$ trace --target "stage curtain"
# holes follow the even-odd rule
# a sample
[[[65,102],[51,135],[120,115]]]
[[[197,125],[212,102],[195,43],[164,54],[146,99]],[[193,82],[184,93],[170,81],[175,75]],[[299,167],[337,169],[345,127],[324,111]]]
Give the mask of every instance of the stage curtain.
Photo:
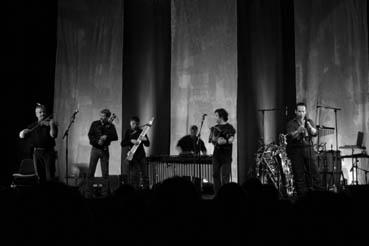
[[[208,143],[209,133],[209,128],[215,124],[214,110],[218,108],[225,108],[229,114],[229,121],[237,130],[237,114],[236,110],[237,92],[237,33],[236,0],[230,0],[171,0],[171,31],[172,35],[171,58],[171,103],[170,150],[171,154],[177,154],[176,145],[179,139],[188,133],[191,125],[200,126],[203,113],[207,114],[201,134],[201,138],[205,141],[208,153],[212,154],[213,146]],[[232,180],[237,181],[237,140],[233,147]]]
[[[120,144],[121,136],[121,127],[122,97],[122,73],[123,39],[123,6],[121,0],[108,0],[104,1],[92,0],[87,1],[81,0],[58,0],[58,18],[57,51],[55,81],[54,114],[56,119],[59,123],[59,136],[57,140],[58,160],[57,162],[60,180],[65,177],[65,139],[61,139],[67,127],[73,112],[79,109],[75,122],[69,133],[69,174],[76,175],[80,172],[84,172],[88,169],[90,150],[91,148],[87,134],[92,121],[99,119],[99,111],[105,108],[109,109],[118,116],[118,120],[114,121],[119,137],[119,141],[112,142],[110,149],[110,174],[120,174],[121,152]],[[101,175],[99,164],[95,176]]]
[[[254,1],[238,1],[237,11],[238,15],[238,80],[237,103],[238,139],[238,157],[240,182],[244,181],[250,176],[254,175],[253,171],[255,166],[255,155],[259,143],[263,144],[278,143],[278,134],[285,133],[285,123],[291,116],[292,108],[295,103],[294,58],[293,13],[293,1],[261,0]],[[261,109],[274,109],[264,113],[264,119]]]
[[[170,0],[128,0],[124,2],[124,32],[123,87],[122,124],[124,132],[129,126],[129,121],[132,116],[139,116],[142,125],[146,123],[153,117],[155,117],[154,123],[148,135],[151,143],[150,148],[145,148],[147,155],[169,154],[170,116],[170,5]],[[122,173],[126,174],[127,163],[125,160],[127,149],[122,150]]]
[[[322,125],[330,127],[335,127],[333,110],[325,109],[316,110],[318,105],[336,107],[342,109],[337,113],[338,123],[338,146],[356,144],[357,135],[358,131],[364,132],[364,145],[369,146],[368,132],[369,128],[369,99],[368,44],[367,0],[345,0],[315,1],[295,0],[295,28],[296,50],[296,75],[297,101],[305,101],[308,105],[308,112],[310,117]],[[334,133],[321,137],[320,143],[326,143],[327,150],[336,150],[336,141]],[[343,174],[351,183],[351,159],[345,159],[343,163]],[[368,169],[367,159],[361,159],[359,164],[361,168]],[[364,173],[359,170],[359,182],[364,183]],[[351,154],[351,150],[340,149],[342,155]],[[360,152],[356,149],[355,153]]]

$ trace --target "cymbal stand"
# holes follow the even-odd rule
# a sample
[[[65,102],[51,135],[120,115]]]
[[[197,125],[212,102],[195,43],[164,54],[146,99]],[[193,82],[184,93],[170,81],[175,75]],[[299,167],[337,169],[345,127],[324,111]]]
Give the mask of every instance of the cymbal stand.
[[[364,169],[360,167],[359,167],[357,163],[359,162],[358,157],[353,158],[351,159],[355,159],[355,165],[352,165],[352,167],[350,171],[354,169],[355,169],[355,184],[357,185],[359,184],[358,175],[357,177],[358,170],[363,171],[365,174],[365,184],[368,184],[368,176],[369,170]],[[354,183],[354,178],[353,181]]]
[[[358,185],[358,164],[357,164],[359,161],[357,157],[354,157],[354,147],[352,150],[352,156],[353,154],[352,161],[352,166],[350,170],[352,173],[352,185]]]
[[[368,183],[367,177],[368,178],[367,176],[369,172],[369,170],[363,169],[359,167],[357,167],[357,169],[364,172],[365,174],[365,184],[369,184]]]

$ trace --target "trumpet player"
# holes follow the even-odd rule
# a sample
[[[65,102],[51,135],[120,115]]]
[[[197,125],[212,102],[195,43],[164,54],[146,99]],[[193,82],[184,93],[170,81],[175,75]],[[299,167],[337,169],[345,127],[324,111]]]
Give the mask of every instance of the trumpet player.
[[[320,178],[317,169],[316,162],[314,157],[315,153],[313,149],[313,145],[312,138],[318,135],[317,128],[312,120],[306,117],[306,103],[298,103],[295,108],[295,117],[287,123],[287,154],[291,161],[294,178],[294,182],[298,197],[301,197],[308,189],[315,189],[320,190]]]
[[[54,148],[55,146],[55,139],[58,133],[58,128],[56,122],[50,117],[52,116],[46,117],[46,106],[38,103],[35,108],[35,114],[38,120],[19,133],[19,138],[29,138],[33,149],[33,157],[35,173],[38,177],[41,184],[47,181],[53,180],[55,176],[55,165],[56,153]]]

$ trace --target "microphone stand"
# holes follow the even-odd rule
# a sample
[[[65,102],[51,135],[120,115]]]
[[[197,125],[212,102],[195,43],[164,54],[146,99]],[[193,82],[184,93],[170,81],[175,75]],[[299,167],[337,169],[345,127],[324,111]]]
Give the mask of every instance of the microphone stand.
[[[196,138],[195,149],[195,156],[198,158],[200,158],[201,153],[201,149],[199,145],[200,141],[201,132],[206,115],[205,113],[204,115],[203,113],[199,131],[199,132]],[[200,184],[200,192],[202,188],[202,182],[201,165],[197,165],[199,166],[198,174],[199,172]]]
[[[200,126],[199,132],[196,138],[195,153],[196,155],[200,156],[201,149],[199,147],[199,143],[201,135],[201,132],[203,125],[206,115],[207,114],[203,114]]]
[[[65,137],[66,141],[66,150],[65,148],[66,156],[65,154],[66,160],[66,168],[65,175],[66,183],[68,186],[69,180],[68,163],[68,153],[69,131],[71,127],[75,120],[75,117],[77,113],[76,111],[72,116],[68,126],[62,138],[63,140]]]

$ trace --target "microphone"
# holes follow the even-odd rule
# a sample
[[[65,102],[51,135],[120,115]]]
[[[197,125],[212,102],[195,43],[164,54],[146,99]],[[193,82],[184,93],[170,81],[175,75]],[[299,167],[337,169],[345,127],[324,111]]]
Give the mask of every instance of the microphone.
[[[207,114],[203,114],[203,116],[207,116]]]

